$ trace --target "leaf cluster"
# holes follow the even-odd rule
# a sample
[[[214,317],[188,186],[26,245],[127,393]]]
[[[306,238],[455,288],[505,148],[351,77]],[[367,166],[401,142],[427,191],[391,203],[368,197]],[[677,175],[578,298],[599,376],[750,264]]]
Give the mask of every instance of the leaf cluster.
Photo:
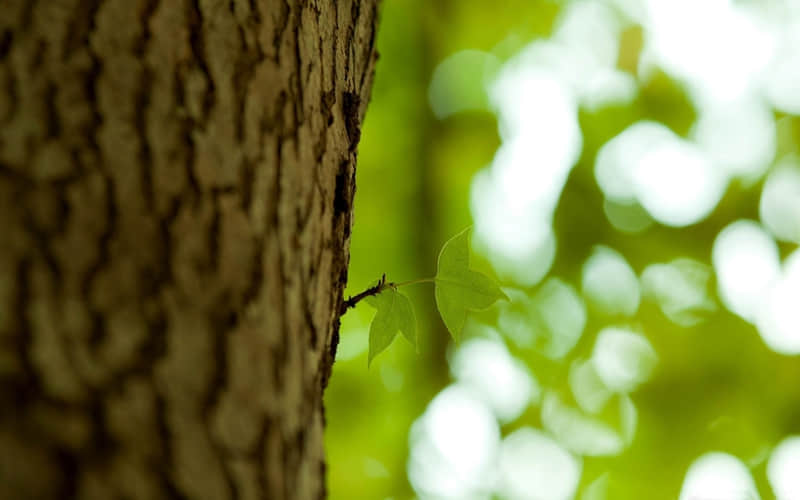
[[[368,295],[362,297],[366,302],[377,309],[369,330],[369,350],[368,363],[389,346],[399,332],[413,345],[417,346],[417,332],[416,319],[412,303],[405,294],[398,291],[398,287],[414,283],[427,282],[434,282],[436,305],[444,323],[454,340],[459,341],[469,311],[486,309],[499,299],[507,297],[493,279],[469,268],[469,227],[458,234],[445,243],[439,255],[436,276],[431,279],[417,280],[404,283],[388,283],[383,279],[367,291]],[[357,300],[350,299],[347,307],[352,307]]]

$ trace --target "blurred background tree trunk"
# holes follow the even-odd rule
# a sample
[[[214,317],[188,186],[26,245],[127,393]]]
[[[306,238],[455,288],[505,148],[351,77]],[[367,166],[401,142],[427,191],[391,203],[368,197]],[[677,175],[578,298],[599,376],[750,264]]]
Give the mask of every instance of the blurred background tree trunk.
[[[180,0],[13,0],[4,2],[0,19],[0,498],[113,498],[304,499],[325,496],[322,392],[329,376],[338,337],[338,312],[347,271],[356,149],[375,62],[376,1]]]

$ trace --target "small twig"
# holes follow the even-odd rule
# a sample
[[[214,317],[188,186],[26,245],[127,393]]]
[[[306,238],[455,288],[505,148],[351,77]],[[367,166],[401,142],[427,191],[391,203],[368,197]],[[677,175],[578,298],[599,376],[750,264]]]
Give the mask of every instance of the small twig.
[[[376,295],[388,287],[393,286],[393,283],[386,283],[386,274],[383,274],[381,280],[375,285],[354,296],[352,296],[343,302],[340,312],[341,316],[349,309],[355,307],[356,304],[367,297]]]
[[[344,314],[347,310],[356,306],[356,304],[367,297],[376,295],[388,288],[393,288],[420,283],[431,283],[435,281],[435,278],[426,278],[397,283],[393,282],[387,282],[385,272],[377,284],[354,296],[352,296],[342,303],[342,306],[340,310],[340,316]]]

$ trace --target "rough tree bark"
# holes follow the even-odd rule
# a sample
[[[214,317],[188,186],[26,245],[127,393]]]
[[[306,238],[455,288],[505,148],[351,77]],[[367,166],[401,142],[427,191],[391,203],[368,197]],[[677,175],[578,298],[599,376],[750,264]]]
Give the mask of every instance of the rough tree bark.
[[[347,270],[356,145],[372,79],[377,0],[4,0],[0,6],[0,498],[167,499],[307,499],[325,496],[322,395],[335,353],[339,309]]]

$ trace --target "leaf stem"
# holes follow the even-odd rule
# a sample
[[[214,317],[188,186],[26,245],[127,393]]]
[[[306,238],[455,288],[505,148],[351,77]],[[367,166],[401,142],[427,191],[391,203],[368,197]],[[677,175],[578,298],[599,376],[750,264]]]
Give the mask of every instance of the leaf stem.
[[[388,283],[387,286],[391,286],[396,288],[398,287],[415,284],[422,283],[431,283],[435,282],[435,278],[422,278],[420,279],[416,279],[398,283]]]

